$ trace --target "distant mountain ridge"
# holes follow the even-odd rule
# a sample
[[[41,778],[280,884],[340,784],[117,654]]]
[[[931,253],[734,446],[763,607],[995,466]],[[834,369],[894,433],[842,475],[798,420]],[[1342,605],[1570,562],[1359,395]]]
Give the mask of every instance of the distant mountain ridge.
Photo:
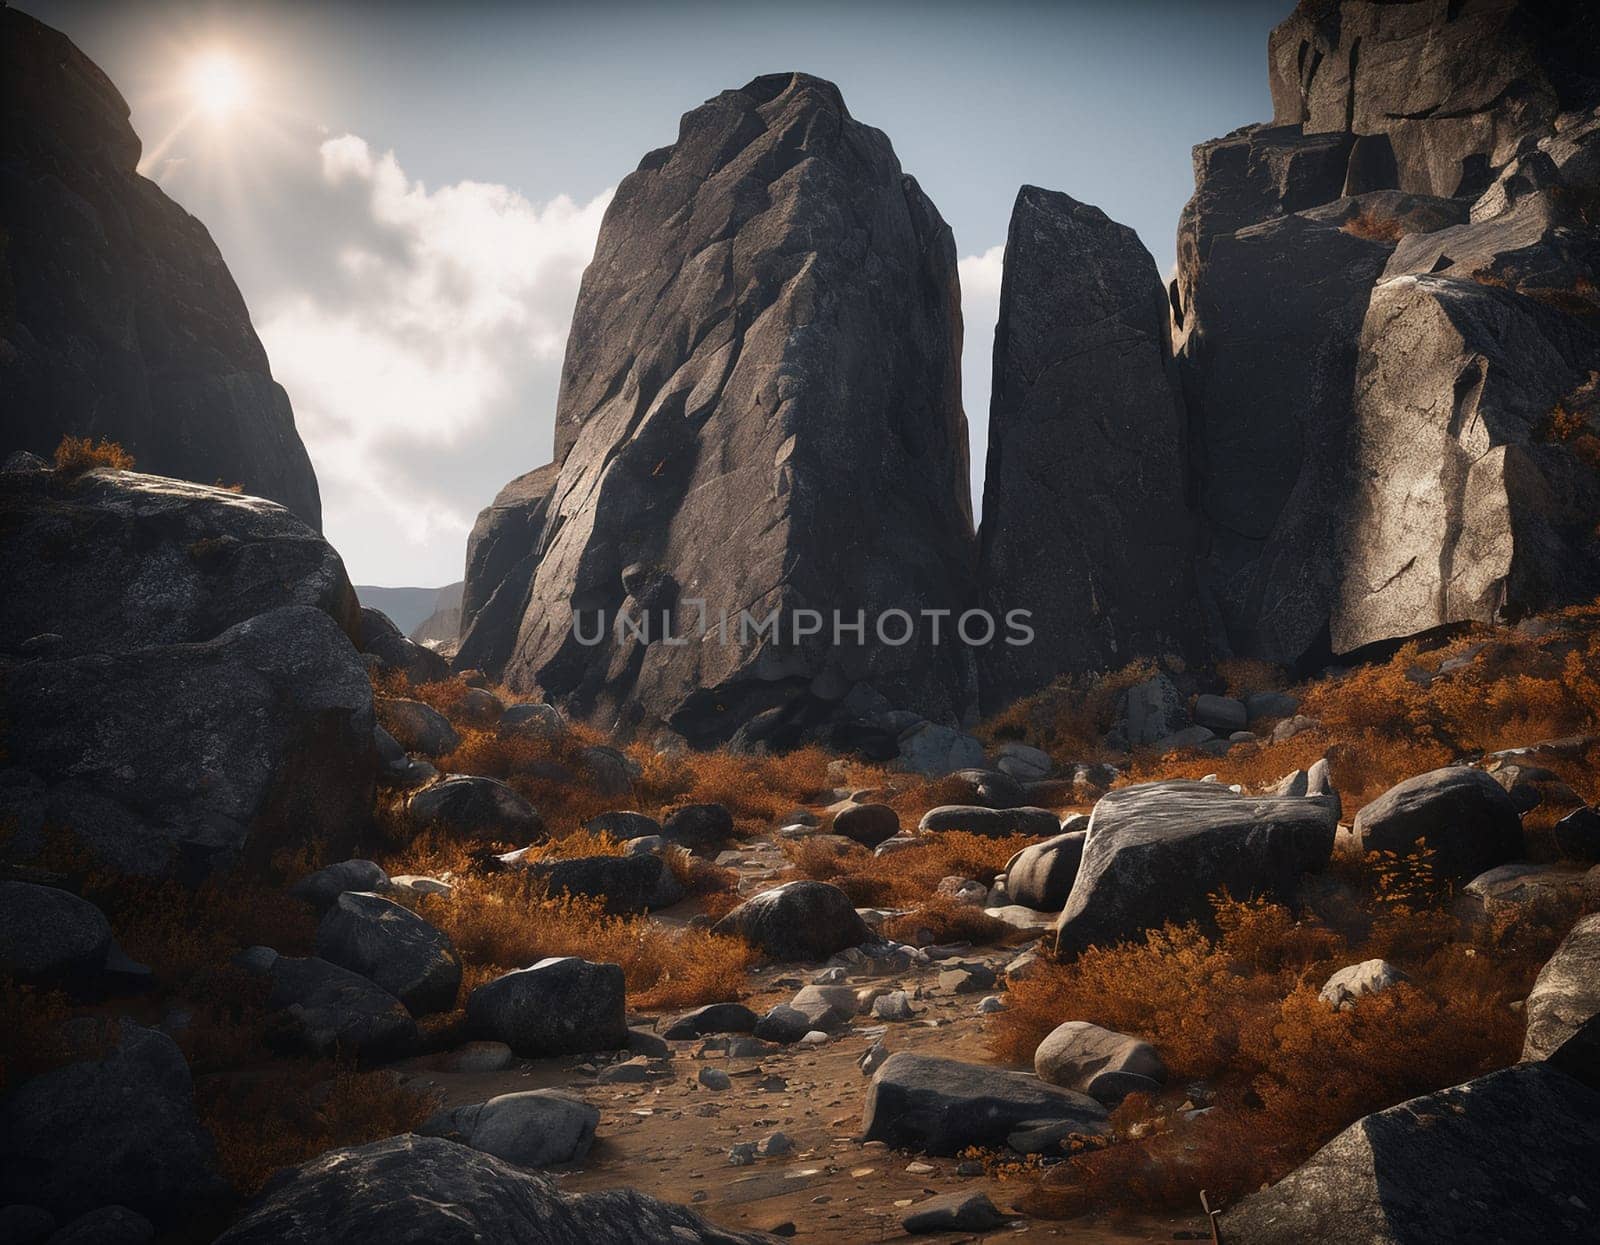
[[[362,605],[378,609],[388,616],[403,633],[414,639],[412,633],[418,630],[438,612],[456,609],[458,621],[463,583],[458,582],[440,587],[429,587],[356,585],[355,589]],[[454,632],[449,636],[434,636],[435,639],[454,639]]]

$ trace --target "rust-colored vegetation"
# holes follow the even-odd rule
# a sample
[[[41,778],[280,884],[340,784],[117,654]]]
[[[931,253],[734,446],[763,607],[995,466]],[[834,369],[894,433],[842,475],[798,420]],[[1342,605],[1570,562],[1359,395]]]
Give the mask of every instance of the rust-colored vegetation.
[[[108,468],[127,471],[133,469],[135,460],[120,444],[112,441],[67,435],[62,438],[54,453],[54,467],[57,472],[66,477],[76,476],[96,468]]]
[[[943,878],[954,875],[990,884],[1014,854],[1037,840],[1023,835],[994,838],[962,832],[922,835],[920,844],[880,857],[859,846],[844,847],[826,838],[793,840],[783,846],[798,876],[828,882],[843,890],[857,906],[904,907],[926,903]]]
[[[1355,237],[1373,241],[1388,242],[1398,242],[1405,234],[1404,224],[1400,219],[1368,209],[1362,209],[1340,225],[1342,231]]]
[[[1368,896],[1371,934],[1354,937],[1270,903],[1216,900],[1216,930],[1169,925],[1136,943],[1088,951],[1071,965],[1048,964],[1009,986],[1009,1010],[996,1016],[991,1032],[996,1055],[1005,1060],[1029,1061],[1039,1040],[1064,1019],[1083,1019],[1144,1038],[1156,1046],[1170,1071],[1169,1088],[1160,1103],[1132,1099],[1118,1111],[1116,1144],[1076,1155],[1044,1177],[1022,1202],[1035,1214],[1069,1216],[1107,1205],[1191,1208],[1202,1188],[1225,1203],[1284,1175],[1342,1128],[1365,1114],[1513,1063],[1521,1050],[1522,1022],[1514,1007],[1577,913],[1577,896],[1501,913],[1489,928],[1469,935],[1438,911],[1397,900],[1379,890]],[[1388,958],[1407,974],[1410,980],[1341,1012],[1318,1000],[1321,983],[1339,967],[1372,957]],[[1176,1107],[1190,1097],[1214,1101],[1214,1109],[1188,1121]]]

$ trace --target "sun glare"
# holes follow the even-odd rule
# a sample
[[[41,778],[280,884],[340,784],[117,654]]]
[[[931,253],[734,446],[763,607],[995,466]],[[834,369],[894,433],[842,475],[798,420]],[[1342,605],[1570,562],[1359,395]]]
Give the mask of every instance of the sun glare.
[[[200,56],[191,66],[188,77],[188,88],[196,104],[207,114],[216,119],[224,118],[238,109],[248,96],[248,81],[237,60],[225,52],[213,51]]]

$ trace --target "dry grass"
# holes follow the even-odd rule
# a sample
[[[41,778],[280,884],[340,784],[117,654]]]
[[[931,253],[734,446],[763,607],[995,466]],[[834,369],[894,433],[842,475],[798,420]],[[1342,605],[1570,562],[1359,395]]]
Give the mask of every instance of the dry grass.
[[[1552,632],[1534,639],[1510,627],[1470,626],[1443,643],[1409,642],[1387,659],[1360,666],[1338,677],[1316,680],[1298,687],[1302,713],[1322,725],[1281,744],[1263,743],[1236,745],[1225,757],[1136,755],[1128,781],[1219,773],[1226,779],[1259,788],[1326,755],[1349,817],[1396,782],[1467,756],[1593,730],[1600,721],[1600,607],[1588,604],[1551,615]],[[1596,797],[1595,766],[1581,758],[1571,769],[1571,784],[1588,799]],[[1462,669],[1435,675],[1442,661],[1468,656]],[[1432,675],[1426,686],[1408,675],[1416,668]]]
[[[77,476],[96,468],[108,468],[127,471],[134,469],[135,459],[117,442],[67,435],[62,438],[54,453],[54,466],[56,471],[67,477]]]
[[[807,838],[783,842],[783,848],[797,876],[828,882],[843,890],[857,906],[904,907],[926,903],[944,876],[959,876],[990,884],[1014,853],[1039,840],[1023,835],[993,838],[962,832],[950,832],[923,836],[923,844],[879,857],[859,846],[842,848],[830,842]]]
[[[1396,242],[1405,236],[1405,229],[1402,221],[1394,217],[1381,214],[1367,208],[1358,212],[1339,226],[1343,232],[1362,239],[1385,242]]]
[[[1029,940],[1036,936],[1033,932],[1017,929],[988,915],[981,907],[960,903],[949,897],[936,895],[909,912],[885,921],[879,931],[895,941],[916,946],[945,945],[960,943],[979,945],[1005,945]]]
[[[648,1010],[737,999],[746,986],[746,975],[756,957],[743,941],[699,930],[671,927],[645,917],[606,916],[601,902],[571,897],[549,898],[538,881],[518,872],[456,879],[452,897],[426,897],[416,902],[417,911],[451,937],[467,969],[463,998],[474,984],[552,956],[574,955],[623,967],[631,1007]]]
[[[1039,1040],[1064,1019],[1084,1019],[1152,1041],[1170,1070],[1170,1103],[1131,1101],[1118,1114],[1119,1140],[1108,1147],[1076,1156],[1047,1176],[1024,1201],[1032,1213],[1067,1217],[1106,1204],[1192,1208],[1201,1189],[1226,1202],[1284,1175],[1343,1127],[1364,1114],[1515,1062],[1522,1040],[1522,1021],[1512,1009],[1577,913],[1575,903],[1563,900],[1504,916],[1474,943],[1434,912],[1388,901],[1378,893],[1372,936],[1358,944],[1276,905],[1218,900],[1215,934],[1189,924],[1152,931],[1143,942],[1088,951],[1071,965],[1049,965],[1009,988],[1009,1010],[997,1016],[991,1029],[995,1053],[1003,1059],[1029,1061]],[[1322,981],[1338,967],[1374,956],[1386,957],[1406,971],[1411,981],[1339,1013],[1316,999]],[[1197,1077],[1214,1089],[1217,1109],[1190,1123],[1170,1110]]]
[[[1050,753],[1081,760],[1106,759],[1102,736],[1114,726],[1120,697],[1128,689],[1157,673],[1156,663],[1143,659],[1110,673],[1063,676],[1039,693],[1020,700],[977,728],[977,735],[990,745],[1010,740],[1021,740]]]
[[[276,1170],[305,1161],[332,1148],[357,1145],[413,1130],[438,1107],[437,1091],[411,1088],[390,1072],[361,1072],[328,1062],[287,1061],[225,1077],[203,1077],[196,1085],[196,1103],[202,1121],[215,1139],[222,1173],[242,1196],[253,1196]]]

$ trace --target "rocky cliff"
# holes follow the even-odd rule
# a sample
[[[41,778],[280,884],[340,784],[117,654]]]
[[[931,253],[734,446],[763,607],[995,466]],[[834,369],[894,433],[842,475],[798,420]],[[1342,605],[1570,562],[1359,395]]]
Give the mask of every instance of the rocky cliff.
[[[617,190],[579,294],[557,408],[556,473],[505,679],[519,690],[539,689],[576,713],[629,731],[663,723],[695,742],[726,740],[743,727],[749,742],[792,740],[873,705],[955,722],[974,709],[972,656],[924,623],[899,647],[876,638],[875,620],[886,609],[959,611],[971,602],[973,580],[965,421],[959,398],[960,309],[951,232],[879,132],[852,119],[834,85],[803,74],[778,74],[722,94],[684,116],[676,144],[649,154]],[[500,510],[514,527],[541,505],[542,482]],[[866,634],[834,644],[833,612],[849,623],[864,614]],[[780,635],[744,627],[743,614],[759,625],[777,615]],[[469,573],[466,614],[483,598]],[[587,645],[574,632],[575,617],[600,639]],[[618,617],[650,625],[646,634],[614,626]],[[510,605],[521,571],[502,577]],[[809,636],[810,609],[823,615],[821,631]],[[710,634],[698,634],[702,601]]]
[[[1141,655],[1193,651],[1204,632],[1193,599],[1191,522],[1185,500],[1184,429],[1169,341],[1166,295],[1154,261],[1132,230],[1064,194],[1025,185],[1016,199],[1008,234],[995,345],[980,561],[983,601],[996,618],[1015,608],[1031,611],[1035,642],[1025,645],[990,644],[978,651],[983,708],[990,713],[1064,672],[1116,668]]]
[[[128,122],[129,108],[105,75],[64,36],[15,9],[0,7],[0,429],[0,449],[50,454],[65,433],[116,440],[133,453],[141,469],[207,484],[242,485],[246,492],[280,501],[313,527],[321,527],[318,486],[284,391],[275,383],[242,299],[206,229],[136,170],[141,144]]]
[[[1588,376],[1599,366],[1596,227],[1600,224],[1600,35],[1590,6],[1489,0],[1390,4],[1345,0],[1303,5],[1271,35],[1269,57],[1276,118],[1195,148],[1196,191],[1179,224],[1179,268],[1171,293],[1190,432],[1190,476],[1200,515],[1199,581],[1215,651],[1294,663],[1455,622],[1515,615],[1600,592],[1599,416]]]

